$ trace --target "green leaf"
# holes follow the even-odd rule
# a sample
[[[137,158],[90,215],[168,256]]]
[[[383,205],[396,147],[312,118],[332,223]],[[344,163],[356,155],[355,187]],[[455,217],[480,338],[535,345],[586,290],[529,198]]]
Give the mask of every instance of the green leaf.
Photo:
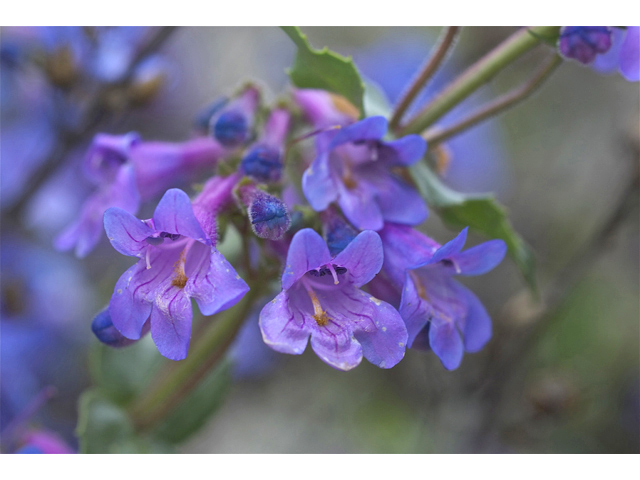
[[[172,451],[171,447],[158,441],[136,436],[133,426],[126,412],[106,397],[102,391],[96,388],[85,391],[81,396],[79,402],[79,417],[76,432],[79,439],[80,453],[168,453]]]
[[[215,369],[201,383],[162,423],[153,433],[155,438],[171,443],[178,443],[183,441],[193,434],[205,424],[207,419],[217,411],[223,403],[226,396],[230,390],[232,384],[231,373],[231,362],[226,360]]]
[[[166,362],[157,350],[152,340],[151,335],[147,335],[135,344],[122,348],[115,349],[101,344],[97,344],[91,355],[90,368],[93,383],[100,387],[106,396],[119,405],[126,405],[145,389],[153,379],[160,366]]]
[[[294,85],[300,88],[312,88],[326,90],[343,96],[359,109],[362,118],[364,115],[363,99],[365,87],[359,73],[351,58],[346,58],[325,48],[318,50],[312,48],[306,37],[298,27],[280,27],[288,35],[298,48],[293,67],[287,71]]]
[[[535,258],[530,248],[522,238],[517,234],[508,220],[505,208],[499,204],[493,195],[468,195],[455,191],[444,185],[428,166],[421,162],[414,165],[409,168],[412,178],[429,205],[436,208],[442,219],[451,226],[458,227],[470,227],[470,229],[483,234],[490,238],[500,238],[506,242],[509,254],[519,268],[530,288],[537,293],[537,288],[535,274]]]

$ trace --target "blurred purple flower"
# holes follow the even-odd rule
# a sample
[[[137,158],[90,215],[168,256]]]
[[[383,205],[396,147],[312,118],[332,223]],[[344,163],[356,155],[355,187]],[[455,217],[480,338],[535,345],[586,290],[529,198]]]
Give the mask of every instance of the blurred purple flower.
[[[102,235],[102,219],[105,211],[111,207],[117,207],[135,215],[142,201],[147,201],[173,186],[181,185],[205,169],[214,167],[226,151],[221,145],[209,138],[198,138],[180,143],[158,142],[143,142],[135,132],[124,135],[97,134],[86,155],[83,172],[85,176],[97,185],[97,189],[85,202],[78,218],[67,227],[55,240],[56,248],[63,251],[75,248],[77,257],[84,257],[95,247]]]
[[[288,252],[285,270],[282,276],[282,292],[264,307],[260,315],[260,326],[265,343],[280,353],[301,354],[305,350],[310,336],[312,349],[324,362],[337,369],[346,371],[358,366],[363,356],[372,363],[382,368],[391,368],[403,358],[407,339],[406,329],[397,311],[389,305],[363,292],[360,288],[371,280],[382,267],[382,247],[379,236],[373,231],[362,232],[340,253],[332,258],[324,240],[313,229],[304,229],[295,234]]]
[[[640,80],[640,26],[630,26],[625,29],[617,28],[612,28],[612,45],[609,51],[603,54],[597,56],[593,64],[593,68],[598,71],[605,73],[611,73],[617,71],[628,81],[635,82]]]

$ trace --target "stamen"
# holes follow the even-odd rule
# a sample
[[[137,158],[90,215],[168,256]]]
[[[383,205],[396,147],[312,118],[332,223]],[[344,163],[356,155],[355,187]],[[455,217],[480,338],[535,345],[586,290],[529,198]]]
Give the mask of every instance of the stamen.
[[[174,268],[175,275],[170,284],[177,287],[181,289],[185,287],[188,279],[185,273],[184,268],[186,256],[187,246],[181,253],[178,261],[175,263]]]
[[[147,248],[146,257],[145,255],[146,264],[146,268],[149,269],[151,268],[150,259],[150,254],[151,248]]]
[[[333,277],[335,286],[336,285],[340,283],[339,282],[336,271],[333,265],[334,264],[328,264],[328,267]]]
[[[330,318],[328,316],[326,312],[322,308],[318,298],[315,292],[308,284],[304,283],[304,285],[312,302],[314,310],[313,318],[319,326],[326,326]]]

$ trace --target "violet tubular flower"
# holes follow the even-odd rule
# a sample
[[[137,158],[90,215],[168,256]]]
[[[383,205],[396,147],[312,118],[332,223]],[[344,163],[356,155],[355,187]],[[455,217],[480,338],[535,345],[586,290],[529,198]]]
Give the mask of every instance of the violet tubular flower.
[[[593,63],[597,55],[605,53],[611,48],[612,42],[612,31],[610,27],[602,26],[566,26],[561,29],[558,43],[558,47],[561,54],[567,58],[573,59],[583,64],[587,65]]]
[[[503,240],[491,240],[461,252],[467,237],[467,227],[457,237],[435,250],[430,259],[407,270],[401,299],[400,312],[406,324],[408,332],[408,346],[414,348],[431,348],[448,370],[454,370],[460,365],[464,352],[476,352],[482,349],[492,336],[491,319],[480,301],[470,290],[453,280],[453,275],[481,275],[491,270],[501,262],[505,255],[507,248]],[[425,247],[431,249],[431,241]]]
[[[378,234],[372,231],[363,231],[340,253],[332,258],[322,237],[312,229],[303,229],[294,235],[288,252],[285,271],[282,276],[282,292],[264,307],[260,315],[260,326],[265,343],[280,353],[303,354],[309,340],[313,350],[324,362],[337,369],[347,371],[357,366],[364,356],[368,361],[382,368],[391,368],[403,358],[407,339],[406,327],[397,311],[390,305],[371,296],[360,289],[378,273],[383,263],[382,245]]]
[[[219,143],[209,138],[197,138],[181,143],[142,141],[136,133],[130,133],[123,135],[97,134],[87,153],[84,164],[84,175],[96,185],[96,190],[87,198],[77,219],[61,232],[54,242],[56,248],[63,251],[75,248],[75,252],[78,257],[84,257],[96,246],[102,236],[102,219],[105,211],[111,207],[118,207],[135,215],[141,203],[155,197],[170,187],[182,184],[193,178],[194,174],[216,165],[219,159],[225,155],[226,151]]]
[[[418,135],[409,135],[388,143],[382,140],[387,131],[387,120],[380,116],[365,119],[336,131],[325,132],[319,135],[317,144],[318,156],[303,175],[303,191],[312,208],[317,211],[324,211],[332,202],[336,201],[349,221],[359,229],[381,230],[385,221],[411,225],[419,224],[427,218],[427,207],[420,195],[410,185],[393,173],[392,168],[411,165],[423,156],[427,147],[426,142]]]
[[[114,248],[122,254],[139,257],[139,261],[122,275],[116,284],[109,307],[112,323],[124,337],[135,340],[143,334],[145,324],[149,318],[151,335],[161,354],[175,361],[186,358],[190,341],[192,316],[191,298],[195,299],[202,313],[208,316],[232,306],[242,298],[249,288],[226,259],[215,248],[215,225],[211,217],[221,197],[229,196],[233,183],[209,182],[215,189],[224,189],[224,195],[219,196],[205,189],[192,205],[187,194],[177,189],[168,190],[159,202],[152,219],[141,221],[122,209],[112,208],[105,213],[104,223],[107,234]]]

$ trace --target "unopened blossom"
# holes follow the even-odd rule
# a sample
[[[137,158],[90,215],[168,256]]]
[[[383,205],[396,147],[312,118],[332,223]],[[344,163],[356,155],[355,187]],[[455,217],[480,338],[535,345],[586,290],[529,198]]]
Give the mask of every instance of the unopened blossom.
[[[290,245],[282,279],[282,292],[265,306],[260,315],[260,326],[265,343],[280,353],[301,354],[305,350],[310,337],[311,348],[324,362],[337,369],[347,371],[357,366],[363,358],[382,368],[391,368],[403,358],[407,339],[407,331],[399,314],[392,306],[375,298],[361,290],[378,272],[382,266],[382,247],[379,236],[373,231],[363,231],[339,254],[332,257],[323,238],[312,229],[303,229],[295,234]]]
[[[431,348],[440,359],[445,368],[452,370],[460,365],[464,352],[476,352],[482,349],[492,336],[491,320],[480,300],[468,289],[453,279],[454,275],[481,275],[491,270],[501,262],[507,250],[505,242],[501,240],[490,240],[464,251],[462,249],[466,240],[467,232],[466,227],[456,238],[436,249],[428,260],[406,270],[400,308],[400,313],[407,326],[409,347],[418,348]],[[432,248],[432,240],[428,239],[423,247],[425,252]]]
[[[422,196],[392,170],[396,167],[408,166],[421,159],[426,150],[426,142],[418,135],[410,135],[388,142],[381,140],[387,131],[387,120],[381,116],[368,118],[340,129],[321,133],[317,138],[317,157],[304,173],[302,181],[303,191],[312,208],[317,211],[323,211],[334,201],[339,205],[347,219],[358,229],[381,230],[385,221],[411,225],[419,224],[427,218],[427,208]]]
[[[597,55],[605,53],[611,48],[612,42],[612,28],[604,26],[566,26],[561,29],[558,43],[558,47],[561,54],[567,58],[574,59],[585,65],[590,64],[595,60]]]
[[[255,114],[260,101],[260,92],[255,86],[248,86],[235,98],[214,113],[210,120],[210,130],[213,137],[221,144],[228,148],[232,148],[239,147],[250,139]]]
[[[356,107],[343,97],[324,90],[314,89],[296,89],[293,93],[293,97],[295,101],[301,108],[306,119],[317,128],[323,128],[338,125],[345,126],[357,121],[360,113]]]
[[[274,182],[280,180],[283,167],[283,161],[284,145],[289,127],[290,115],[287,110],[280,108],[272,111],[264,127],[263,132],[260,138],[248,151],[244,156],[241,162],[241,168],[244,173],[258,181],[263,182]]]
[[[109,311],[113,324],[124,337],[134,340],[142,335],[145,323],[149,320],[151,335],[161,354],[170,359],[179,360],[186,357],[190,341],[192,316],[191,298],[195,299],[203,315],[212,315],[237,303],[248,290],[248,286],[239,276],[231,265],[215,248],[215,222],[213,217],[221,199],[229,197],[234,183],[227,178],[209,183],[193,206],[185,192],[177,189],[168,190],[159,203],[151,219],[142,221],[122,209],[112,208],[105,213],[104,223],[108,238],[116,250],[123,254],[138,257],[139,261],[122,275],[116,284],[109,306]]]

